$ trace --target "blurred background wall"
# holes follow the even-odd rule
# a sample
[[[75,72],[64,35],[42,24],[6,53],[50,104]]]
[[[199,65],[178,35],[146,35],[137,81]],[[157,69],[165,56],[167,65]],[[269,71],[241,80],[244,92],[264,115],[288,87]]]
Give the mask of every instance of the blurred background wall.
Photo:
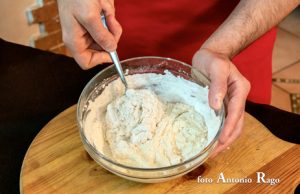
[[[40,34],[39,33],[39,29],[38,25],[31,25],[29,26],[27,21],[26,14],[26,9],[30,7],[31,6],[36,4],[36,0],[1,0],[0,5],[0,37],[6,40],[17,43],[25,45],[29,45],[30,43],[30,37],[35,34],[36,35]]]

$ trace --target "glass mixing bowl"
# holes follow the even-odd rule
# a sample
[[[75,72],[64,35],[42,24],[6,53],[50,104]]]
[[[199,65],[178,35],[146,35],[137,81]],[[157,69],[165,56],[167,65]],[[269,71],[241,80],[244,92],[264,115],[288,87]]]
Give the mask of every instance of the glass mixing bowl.
[[[215,129],[208,128],[208,141],[205,148],[195,156],[181,163],[170,166],[155,168],[142,168],[131,166],[127,166],[114,161],[96,150],[85,135],[84,123],[86,116],[88,113],[88,102],[100,95],[105,88],[104,86],[117,79],[118,75],[115,67],[112,65],[103,70],[91,79],[89,83],[85,87],[80,96],[77,108],[77,118],[81,139],[86,150],[93,159],[104,168],[113,173],[121,177],[138,182],[152,183],[166,181],[183,175],[191,171],[201,165],[206,160],[213,149],[215,147],[223,125],[224,119],[224,107],[219,111],[214,113],[220,118],[220,123],[217,124]],[[139,57],[125,60],[121,62],[126,75],[149,73],[153,73],[164,74],[165,69],[173,74],[198,84],[203,87],[209,86],[209,80],[199,71],[187,64],[174,59],[158,57]],[[207,103],[207,109],[210,109],[209,105]]]

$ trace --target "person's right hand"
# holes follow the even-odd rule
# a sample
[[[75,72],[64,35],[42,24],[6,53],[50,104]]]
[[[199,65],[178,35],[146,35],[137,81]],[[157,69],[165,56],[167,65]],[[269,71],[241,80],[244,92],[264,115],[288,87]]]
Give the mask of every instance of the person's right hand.
[[[84,69],[88,69],[102,63],[111,62],[110,57],[106,51],[112,51],[116,50],[119,39],[122,33],[122,29],[118,21],[116,20],[115,15],[114,0],[58,0],[60,20],[62,28],[63,40],[67,48],[68,48],[78,64]],[[109,31],[102,25],[100,13],[102,12],[105,14]]]

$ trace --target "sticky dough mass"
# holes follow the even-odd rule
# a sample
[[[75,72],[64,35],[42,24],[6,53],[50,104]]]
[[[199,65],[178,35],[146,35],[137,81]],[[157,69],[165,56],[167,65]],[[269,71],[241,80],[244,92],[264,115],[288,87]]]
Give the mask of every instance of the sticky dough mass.
[[[203,116],[196,112],[193,107],[183,103],[177,102],[162,102],[153,91],[146,89],[128,89],[126,94],[112,101],[107,107],[107,111],[105,116],[106,126],[105,136],[110,148],[113,159],[120,163],[132,166],[145,167],[156,167],[167,166],[179,163],[193,157],[203,149],[207,140],[207,128]]]
[[[208,99],[208,88],[174,75],[167,71],[162,74],[149,73],[129,75],[126,78],[129,88],[125,94],[125,89],[120,79],[115,80],[106,85],[100,85],[101,94],[89,100],[87,105],[86,116],[83,122],[84,134],[89,143],[100,153],[106,157],[116,162],[130,166],[137,167],[152,168],[168,166],[190,159],[202,151],[213,139],[217,133],[221,122],[221,118],[215,114],[215,111],[209,108]]]

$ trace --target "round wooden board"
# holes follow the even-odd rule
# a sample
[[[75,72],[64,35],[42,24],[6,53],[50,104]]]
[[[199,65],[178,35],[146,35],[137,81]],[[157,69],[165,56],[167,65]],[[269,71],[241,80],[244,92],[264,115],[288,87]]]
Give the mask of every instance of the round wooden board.
[[[231,193],[238,191],[238,193],[255,193],[263,191],[268,192],[284,193],[291,192],[300,181],[300,158],[299,160],[300,151],[299,146],[294,144],[285,142],[272,135],[266,128],[250,115],[246,113],[245,120],[245,127],[242,135],[230,148],[213,159],[209,159],[205,164],[184,176],[167,182],[154,184],[145,184],[128,181],[113,174],[104,169],[91,159],[83,147],[79,134],[76,122],[76,104],[57,116],[44,127],[36,137],[29,148],[23,162],[20,178],[20,187],[21,193],[29,194],[52,193],[102,193],[106,194],[111,193],[145,193],[149,194],[154,193],[222,193],[226,192]],[[245,184],[225,183],[216,183],[221,172],[227,178],[241,178],[248,177],[253,179],[253,182]],[[256,183],[256,172],[264,172],[267,177],[276,178],[280,179],[280,183],[272,186],[268,184]],[[207,177],[213,179],[214,183],[209,184],[197,183],[197,176]]]

